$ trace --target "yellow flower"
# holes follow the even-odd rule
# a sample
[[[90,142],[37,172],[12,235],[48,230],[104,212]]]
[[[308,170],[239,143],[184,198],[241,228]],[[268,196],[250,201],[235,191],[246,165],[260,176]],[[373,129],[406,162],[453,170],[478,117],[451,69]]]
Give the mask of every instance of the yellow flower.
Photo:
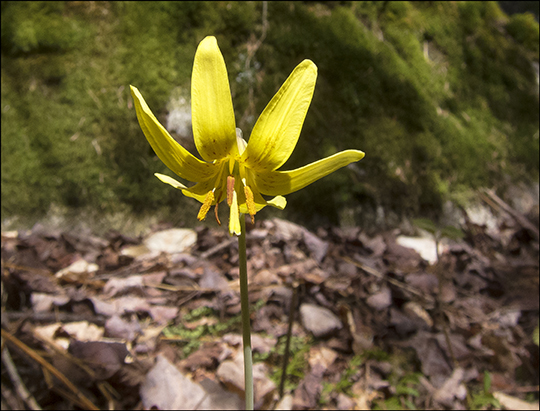
[[[196,52],[192,76],[191,97],[192,122],[195,145],[203,160],[194,156],[176,142],[154,116],[137,88],[130,86],[139,123],[145,136],[155,152],[165,165],[182,178],[197,184],[189,188],[172,178],[158,173],[154,174],[162,181],[182,190],[183,194],[202,203],[197,219],[204,220],[211,206],[215,205],[215,216],[219,224],[217,209],[220,202],[226,200],[230,208],[229,228],[230,234],[240,234],[240,213],[250,214],[253,223],[255,214],[267,205],[283,209],[286,205],[284,195],[297,191],[340,168],[363,158],[364,152],[357,150],[346,150],[292,171],[277,171],[291,155],[297,142],[314,90],[317,74],[317,67],[311,60],[305,60],[298,65],[267,106],[255,124],[249,142],[245,142],[236,126],[226,66],[215,37],[208,36],[200,43]],[[270,200],[265,200],[262,195],[276,196]]]

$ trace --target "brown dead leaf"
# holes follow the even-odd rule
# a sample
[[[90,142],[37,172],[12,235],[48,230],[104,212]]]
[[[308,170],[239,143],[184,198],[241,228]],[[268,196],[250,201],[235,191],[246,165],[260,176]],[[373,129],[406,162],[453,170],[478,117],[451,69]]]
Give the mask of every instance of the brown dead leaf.
[[[95,373],[96,380],[104,380],[109,378],[122,368],[125,358],[128,353],[127,347],[123,343],[104,341],[85,341],[72,340],[68,349],[69,353],[85,362]]]

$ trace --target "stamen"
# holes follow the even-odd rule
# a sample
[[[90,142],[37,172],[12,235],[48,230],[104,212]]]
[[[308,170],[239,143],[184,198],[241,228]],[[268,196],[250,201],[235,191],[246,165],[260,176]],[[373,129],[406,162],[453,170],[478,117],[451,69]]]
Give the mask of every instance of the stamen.
[[[215,209],[215,217],[218,224],[219,225],[221,226],[221,223],[218,216],[218,208],[219,202],[216,202]]]
[[[230,209],[229,230],[231,236],[232,234],[240,235],[241,233],[240,219],[238,207],[237,195],[235,191],[233,191],[231,204]]]
[[[227,203],[230,208],[231,205],[233,200],[233,196],[235,183],[235,179],[233,176],[229,175],[227,178]]]
[[[256,214],[256,210],[253,193],[249,186],[245,185],[244,188],[245,195],[246,201],[246,205],[249,213],[251,217],[251,221],[253,225],[254,223],[254,215]]]
[[[200,221],[204,220],[210,208],[212,203],[214,200],[214,193],[213,191],[209,191],[206,196],[204,201],[196,218]]]

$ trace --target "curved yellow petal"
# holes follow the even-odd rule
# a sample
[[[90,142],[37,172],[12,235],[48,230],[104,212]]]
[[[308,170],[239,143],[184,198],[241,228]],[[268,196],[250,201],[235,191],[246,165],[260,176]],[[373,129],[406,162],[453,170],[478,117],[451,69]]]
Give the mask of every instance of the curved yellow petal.
[[[226,66],[215,37],[209,36],[201,41],[195,55],[192,77],[191,90],[191,105],[194,140],[198,150],[204,160],[209,161],[223,158],[230,154],[237,155],[236,130],[234,113]]]
[[[311,102],[317,76],[317,67],[311,60],[303,60],[294,70],[261,114],[254,127],[246,149],[242,156],[250,168],[256,171],[270,171],[275,170],[285,163],[294,149],[298,140],[307,111]]]
[[[356,150],[346,150],[325,158],[300,168],[289,171],[274,171],[263,173],[258,173],[255,178],[257,187],[262,194],[269,195],[285,195],[301,189],[327,175],[353,162],[361,160],[365,155],[362,151]]]
[[[283,210],[286,206],[287,202],[285,198],[281,196],[277,196],[267,201],[265,200],[259,195],[262,200],[255,200],[256,211],[258,212],[262,209],[267,206],[271,206]],[[241,213],[248,214],[248,210],[246,204],[241,204],[239,208]]]
[[[208,192],[213,190],[216,181],[212,179],[207,181],[201,182],[197,184],[192,187],[182,189],[182,192],[185,196],[193,198],[202,203],[204,203],[204,201]],[[216,201],[214,199],[213,203],[214,205]]]
[[[147,104],[137,88],[133,86],[130,86],[135,105],[136,113],[140,126],[145,136],[156,154],[165,165],[179,176],[187,180],[195,182],[201,181],[209,178],[214,172],[214,165],[200,160],[195,157],[174,140],[167,131],[158,121],[149,108]]]
[[[159,173],[154,173],[154,174],[158,179],[164,183],[168,184],[178,189],[187,189],[187,187],[173,178],[163,174]]]
[[[267,204],[279,209],[282,210],[286,207],[287,202],[285,198],[281,196],[277,196],[267,202]]]

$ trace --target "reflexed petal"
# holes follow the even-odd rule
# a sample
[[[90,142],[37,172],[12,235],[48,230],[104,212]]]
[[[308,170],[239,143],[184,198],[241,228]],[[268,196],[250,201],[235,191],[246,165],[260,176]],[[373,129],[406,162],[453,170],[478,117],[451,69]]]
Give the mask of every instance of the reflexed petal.
[[[202,203],[204,203],[204,201],[208,192],[214,189],[216,183],[215,179],[210,179],[209,181],[201,182],[189,188],[182,189],[182,192],[185,196],[193,198]]]
[[[256,174],[256,184],[258,189],[262,194],[269,195],[285,195],[301,189],[327,175],[353,162],[361,160],[365,155],[362,151],[356,150],[346,150],[297,169],[289,171],[275,171]]]
[[[173,178],[170,177],[166,175],[158,173],[154,173],[155,176],[163,182],[172,186],[175,188],[180,189],[187,189],[187,187]]]
[[[258,202],[255,199],[256,209],[258,213],[263,207],[267,206],[271,206],[279,209],[282,210],[286,207],[287,202],[285,198],[281,196],[277,196],[267,201],[266,202],[263,198],[262,202]],[[239,208],[241,213],[248,214],[247,206],[245,204],[241,204]]]
[[[281,196],[277,196],[267,202],[267,204],[279,209],[282,210],[286,207],[287,202],[285,198]]]
[[[195,182],[201,181],[207,179],[215,172],[213,164],[203,162],[195,157],[174,140],[163,126],[160,124],[151,111],[139,91],[136,87],[130,86],[135,105],[137,117],[141,128],[145,136],[156,154],[165,165],[179,176],[187,180]]]
[[[317,74],[317,67],[311,60],[303,60],[294,70],[264,110],[254,126],[247,148],[242,157],[246,160],[247,166],[256,171],[270,171],[275,170],[285,163],[290,156],[295,147],[301,131],[303,123],[313,95]]]
[[[234,156],[237,152],[236,141],[236,130],[234,113],[226,66],[215,37],[208,36],[199,45],[195,55],[191,87],[191,102],[193,133],[196,146],[203,159],[209,161],[224,158],[230,153]]]

